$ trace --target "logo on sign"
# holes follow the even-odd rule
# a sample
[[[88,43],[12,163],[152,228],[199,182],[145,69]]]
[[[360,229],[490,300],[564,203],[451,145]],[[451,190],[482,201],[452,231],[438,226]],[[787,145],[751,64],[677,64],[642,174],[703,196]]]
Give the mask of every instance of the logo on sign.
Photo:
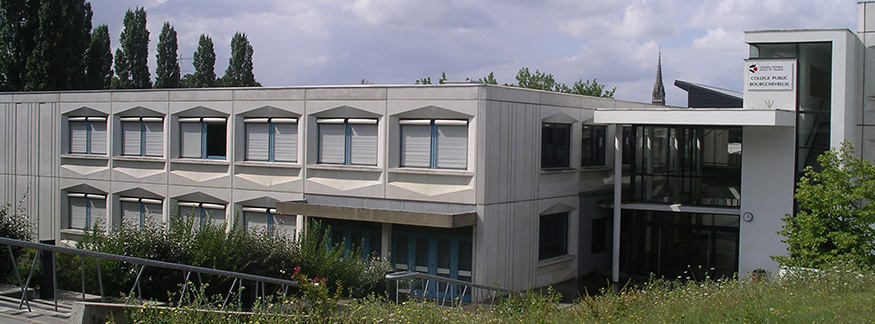
[[[757,64],[751,64],[748,68],[749,72],[754,73],[756,73],[758,70]]]

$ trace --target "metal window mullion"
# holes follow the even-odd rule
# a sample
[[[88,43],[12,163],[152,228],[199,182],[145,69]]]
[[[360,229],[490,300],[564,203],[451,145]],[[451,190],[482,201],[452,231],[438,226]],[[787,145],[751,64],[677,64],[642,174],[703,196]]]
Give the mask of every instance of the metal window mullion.
[[[146,156],[146,148],[145,150],[146,144],[146,129],[145,122],[141,121],[140,122],[140,156]]]
[[[437,168],[437,136],[438,138],[437,130],[437,126],[433,119],[430,123],[431,130],[430,141],[430,160],[429,164],[430,164],[429,168]]]
[[[92,135],[91,122],[87,120],[85,121],[86,125],[86,144],[85,153],[87,154],[91,154],[91,147]]]
[[[275,152],[275,127],[273,122],[269,120],[268,125],[268,161],[273,162],[275,161],[274,150]]]
[[[90,199],[86,197],[85,200],[85,228],[91,228],[91,204]]]
[[[140,208],[139,221],[139,228],[142,229],[145,223],[145,216],[146,212],[145,209],[145,204],[141,201],[138,202]]]
[[[267,229],[270,231],[272,231],[274,226],[273,218],[273,214],[269,211],[266,212],[267,218]]]
[[[351,130],[351,126],[347,119],[344,124],[345,128],[345,137],[344,160],[344,164],[348,165],[351,164],[351,154],[352,149],[351,147],[352,143]]]
[[[201,122],[201,137],[200,135],[201,143],[201,158],[206,160],[207,156],[207,123],[203,122]]]

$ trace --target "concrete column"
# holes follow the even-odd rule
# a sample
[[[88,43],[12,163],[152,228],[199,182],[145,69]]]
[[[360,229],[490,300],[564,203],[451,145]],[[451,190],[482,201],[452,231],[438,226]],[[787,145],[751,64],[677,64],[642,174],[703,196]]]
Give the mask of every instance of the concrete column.
[[[614,157],[614,190],[613,213],[613,233],[612,256],[612,280],[615,284],[619,282],[620,243],[621,208],[622,180],[622,160],[623,148],[622,127],[619,125],[613,125],[617,129],[614,133],[614,148],[615,152]]]

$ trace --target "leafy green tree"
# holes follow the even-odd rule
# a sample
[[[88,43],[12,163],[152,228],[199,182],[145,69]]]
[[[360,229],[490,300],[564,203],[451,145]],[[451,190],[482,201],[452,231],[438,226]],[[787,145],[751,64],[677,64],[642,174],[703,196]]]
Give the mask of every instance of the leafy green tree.
[[[80,89],[84,87],[85,79],[85,55],[91,39],[91,24],[92,12],[90,4],[81,0],[70,0],[66,1],[42,1],[38,14],[39,24],[39,30],[36,35],[34,49],[31,55],[27,58],[25,90],[59,90]]]
[[[106,89],[110,88],[113,75],[112,68],[112,58],[110,39],[109,33],[107,25],[100,25],[93,30],[91,37],[91,41],[86,53],[85,74],[85,87],[88,89]]]
[[[447,82],[447,78],[445,72],[442,72],[441,78],[438,80],[439,84],[445,84]]]
[[[532,74],[527,67],[524,67],[519,70],[516,77],[517,83],[510,86],[550,91],[557,91],[561,88],[557,87],[561,84],[556,82],[552,74],[543,73],[537,70]]]
[[[236,32],[231,41],[231,55],[229,59],[229,64],[222,79],[223,86],[240,87],[245,87],[262,86],[255,79],[253,71],[253,63],[252,58],[254,50],[245,33]]]
[[[795,196],[798,206],[796,215],[786,215],[783,219],[785,224],[778,233],[787,238],[783,241],[788,244],[789,256],[778,256],[772,257],[783,265],[819,268],[837,262],[848,262],[860,265],[875,265],[875,215],[875,205],[869,203],[875,200],[875,167],[867,160],[863,160],[854,156],[854,146],[845,141],[840,150],[833,149],[824,153],[818,157],[820,172],[809,166],[797,185]]]
[[[495,79],[493,71],[492,73],[491,71],[488,75],[483,78],[479,79],[480,82],[486,84],[491,84],[496,85],[498,84],[496,79]]]
[[[27,60],[33,53],[36,37],[39,31],[39,22],[38,15],[40,8],[40,0],[0,0],[0,91],[23,91],[27,82],[26,70]]]
[[[147,15],[145,9],[141,7],[137,7],[134,11],[127,10],[124,19],[124,28],[120,36],[120,48],[116,55],[116,64],[115,68],[118,81],[116,87],[123,88],[143,89],[152,87],[151,76],[148,67],[148,56],[149,32],[146,27],[147,19]]]
[[[598,97],[612,98],[616,90],[616,86],[610,90],[605,91],[605,85],[599,84],[595,78],[591,81],[587,80],[586,81],[580,80],[576,81],[571,87],[562,86],[561,92],[574,94],[591,96]]]
[[[185,86],[195,88],[211,87],[215,85],[216,81],[215,67],[215,53],[212,39],[208,36],[203,34],[200,35],[198,47],[193,56],[193,63],[195,71],[189,78],[188,74],[185,78]]]
[[[180,88],[180,69],[177,57],[177,51],[178,47],[177,38],[177,34],[174,28],[166,21],[159,36],[159,42],[157,46],[156,63],[157,63],[156,74],[155,88]]]
[[[428,85],[432,84],[430,77],[426,77],[415,81],[415,85]]]

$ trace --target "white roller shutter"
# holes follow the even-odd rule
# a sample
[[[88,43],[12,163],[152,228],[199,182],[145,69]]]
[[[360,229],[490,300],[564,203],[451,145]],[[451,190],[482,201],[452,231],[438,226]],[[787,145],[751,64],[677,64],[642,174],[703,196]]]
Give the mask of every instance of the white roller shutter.
[[[437,129],[437,155],[436,159],[438,168],[463,169],[467,169],[467,146],[468,140],[467,135],[468,131],[467,124],[462,121],[444,121],[436,120],[435,122]]]
[[[127,225],[138,227],[141,225],[141,206],[139,202],[125,201],[121,201],[122,217],[122,221]]]
[[[97,119],[89,117],[89,123],[91,127],[91,149],[90,154],[98,154],[105,155],[107,152],[107,145],[108,141],[107,134],[107,127],[106,123],[105,118],[97,118]]]
[[[181,143],[180,150],[180,157],[187,158],[202,158],[202,124],[200,123],[180,122],[180,139]]]
[[[87,200],[83,197],[69,197],[70,209],[70,223],[69,227],[73,229],[84,229],[88,223],[88,219],[87,212],[88,214]]]
[[[377,131],[376,120],[373,120],[373,123],[355,123],[351,118],[350,123],[350,163],[356,165],[376,165],[377,153]]]
[[[99,219],[101,224],[106,225],[108,221],[106,217],[106,211],[105,196],[99,195],[94,195],[91,194],[87,195],[89,204],[89,216],[90,226],[94,226]]]
[[[87,135],[88,131],[87,127],[87,122],[83,120],[81,121],[69,121],[70,131],[70,153],[87,153]]]
[[[246,123],[245,127],[246,133],[246,155],[244,159],[254,161],[268,161],[269,157],[269,124],[265,123]]]
[[[144,117],[145,133],[145,155],[153,157],[163,157],[164,138],[163,133],[163,121],[147,121]]]
[[[288,123],[278,122],[275,118],[274,123],[275,130],[274,135],[274,160],[284,162],[297,162],[297,153],[298,131],[296,123]]]
[[[261,212],[246,212],[245,216],[246,218],[246,226],[248,230],[255,231],[269,229],[268,214]]]
[[[146,223],[159,223],[163,221],[163,204],[162,200],[158,199],[142,199],[144,210],[144,219]]]
[[[321,123],[318,125],[319,129],[319,163],[340,164],[345,164],[345,141],[346,143],[345,132],[346,127],[345,124],[327,123]]]
[[[432,128],[428,119],[425,124],[413,124],[401,123],[401,167],[417,167],[426,168],[430,167],[431,159],[431,136]]]
[[[126,121],[121,123],[122,127],[123,142],[122,149],[122,155],[135,156],[141,155],[141,129],[142,123],[139,121]]]

